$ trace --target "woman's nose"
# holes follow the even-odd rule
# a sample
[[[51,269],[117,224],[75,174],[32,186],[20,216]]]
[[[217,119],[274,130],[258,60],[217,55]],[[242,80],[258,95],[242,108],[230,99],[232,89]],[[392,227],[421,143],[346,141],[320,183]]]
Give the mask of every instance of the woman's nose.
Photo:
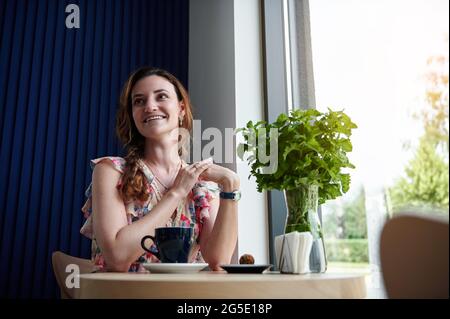
[[[154,111],[158,109],[157,102],[155,101],[151,101],[153,100],[148,99],[146,104],[145,107],[145,111],[150,112]]]

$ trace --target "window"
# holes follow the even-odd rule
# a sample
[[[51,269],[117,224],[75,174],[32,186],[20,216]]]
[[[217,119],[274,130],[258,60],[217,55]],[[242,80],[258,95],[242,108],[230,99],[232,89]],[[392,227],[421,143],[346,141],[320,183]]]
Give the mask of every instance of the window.
[[[323,206],[322,211],[326,246],[331,268],[370,270],[372,274],[372,287],[381,289],[381,276],[379,272],[378,239],[385,219],[407,207],[424,208],[448,215],[448,46],[449,2],[444,0],[420,1],[360,1],[344,0],[338,1],[314,0],[309,3],[310,9],[312,51],[316,105],[319,110],[334,109],[343,109],[359,127],[352,136],[353,148],[350,159],[357,169],[351,171],[352,183],[350,191],[344,196]]]

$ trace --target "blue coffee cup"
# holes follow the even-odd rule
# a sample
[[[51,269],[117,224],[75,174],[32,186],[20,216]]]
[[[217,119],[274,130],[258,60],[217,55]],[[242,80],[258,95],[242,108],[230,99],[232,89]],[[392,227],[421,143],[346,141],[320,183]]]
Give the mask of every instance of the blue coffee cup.
[[[153,254],[163,263],[188,263],[188,259],[193,245],[193,228],[187,227],[161,227],[155,229],[155,236],[148,235],[143,237],[141,241],[141,245],[144,250]],[[157,248],[157,251],[146,246],[145,243],[147,239],[151,239]]]

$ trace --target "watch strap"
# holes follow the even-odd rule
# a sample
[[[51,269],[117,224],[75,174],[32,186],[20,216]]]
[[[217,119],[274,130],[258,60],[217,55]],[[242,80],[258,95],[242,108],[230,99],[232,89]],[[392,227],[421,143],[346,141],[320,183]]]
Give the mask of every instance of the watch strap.
[[[240,199],[239,196],[240,191],[226,192],[221,191],[220,194],[220,198],[225,199],[234,200],[238,200]]]

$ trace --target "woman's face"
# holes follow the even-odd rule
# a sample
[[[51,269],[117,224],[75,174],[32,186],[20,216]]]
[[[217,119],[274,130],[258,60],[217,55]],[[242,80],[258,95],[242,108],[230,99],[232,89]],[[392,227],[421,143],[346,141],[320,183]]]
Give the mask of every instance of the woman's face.
[[[133,118],[136,126],[141,135],[147,138],[156,138],[162,134],[171,132],[178,127],[179,120],[184,114],[182,102],[178,101],[174,86],[166,78],[155,75],[151,75],[141,79],[136,83],[131,93],[132,109]]]

